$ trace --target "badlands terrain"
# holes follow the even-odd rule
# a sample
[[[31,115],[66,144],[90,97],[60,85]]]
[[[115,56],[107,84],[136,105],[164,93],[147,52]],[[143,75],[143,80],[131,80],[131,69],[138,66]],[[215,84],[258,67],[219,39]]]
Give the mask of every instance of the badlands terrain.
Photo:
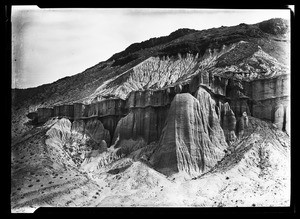
[[[290,55],[290,29],[287,21],[277,18],[255,24],[240,24],[236,26],[215,28],[203,30],[180,29],[167,36],[151,39],[131,45],[123,51],[79,74],[33,88],[12,90],[11,147],[11,212],[31,212],[40,207],[133,207],[219,207],[290,206]]]

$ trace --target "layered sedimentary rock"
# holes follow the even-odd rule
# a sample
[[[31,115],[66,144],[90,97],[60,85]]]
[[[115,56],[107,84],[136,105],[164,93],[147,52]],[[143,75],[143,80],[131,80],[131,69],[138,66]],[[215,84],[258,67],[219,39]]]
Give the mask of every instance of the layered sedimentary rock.
[[[135,91],[130,93],[126,101],[126,108],[144,108],[149,106],[154,107],[158,107],[165,106],[171,103],[172,100],[172,96],[175,96],[175,89],[173,88],[167,88],[169,89],[159,90],[153,90]]]
[[[105,129],[102,123],[98,119],[94,118],[87,120],[77,120],[72,123],[71,131],[72,133],[72,137],[75,139],[87,139],[87,138],[91,139],[91,145],[93,145],[93,149],[97,149],[99,148],[102,141],[104,140],[106,144],[110,145],[110,136],[109,131]]]
[[[53,108],[54,112],[54,116],[57,117],[64,117],[62,116],[72,118],[74,117],[74,106],[72,105],[60,105],[58,106],[54,106]]]
[[[116,128],[113,141],[114,143],[118,138],[119,140],[132,139],[136,140],[137,139],[142,138],[148,143],[159,140],[164,124],[167,114],[168,110],[168,106],[160,107],[153,107],[149,106],[145,108],[133,108],[128,115],[122,118],[119,122]]]
[[[37,123],[38,121],[38,112],[31,112],[26,115],[28,119],[29,118],[30,119],[32,123]]]
[[[248,103],[250,102],[248,98],[241,98],[239,99],[234,99],[230,100],[230,106],[236,117],[242,116],[242,115],[245,111],[248,115],[252,115],[251,114],[250,108]]]
[[[226,101],[226,103],[221,105],[221,114],[220,118],[221,126],[223,130],[226,140],[226,141],[229,145],[235,141],[236,139],[236,133],[235,135],[236,127],[236,118],[234,113],[231,109],[229,104]]]
[[[85,108],[87,107],[85,104],[81,103],[76,103],[72,104],[74,105],[74,120],[80,119],[80,118],[84,117]]]
[[[214,93],[219,95],[226,96],[226,88],[228,81],[228,79],[217,76],[215,76],[212,74],[206,71],[201,71],[200,73],[193,77],[189,85],[189,89],[192,94],[198,90],[198,88],[200,85],[204,86],[208,88]]]
[[[283,129],[286,125],[287,120],[284,119],[285,115],[284,111],[286,110],[289,104],[290,99],[289,98],[289,78],[287,75],[283,75],[272,79],[264,80],[258,80],[252,82],[252,98],[255,100],[252,106],[252,115],[257,118],[266,119],[275,123],[279,129]]]
[[[240,138],[246,133],[244,133],[247,129],[249,125],[249,121],[248,116],[246,112],[244,112],[242,116],[238,118],[237,127],[236,131],[237,130],[238,137]]]
[[[84,112],[88,113],[83,116],[87,117],[91,117],[96,116],[100,117],[109,116],[121,116],[125,115],[126,111],[124,107],[125,107],[125,101],[121,99],[108,99],[99,102],[93,103],[88,106],[86,111]]]
[[[255,80],[251,82],[251,98],[258,101],[260,100],[264,100],[274,98],[286,96],[289,96],[289,76],[285,74],[274,78],[267,79]]]
[[[45,122],[54,115],[53,109],[51,108],[38,108],[37,113],[37,119],[39,123],[41,122]]]
[[[129,114],[120,120],[117,126],[114,135],[113,142],[114,144],[118,138],[120,144],[122,140],[126,140],[130,139],[137,140],[141,138],[148,144],[154,141],[158,141],[160,137],[165,121],[170,103],[175,95],[175,87],[171,87],[163,90],[155,90],[135,91],[130,93],[127,99],[126,103],[126,107],[129,111]]]
[[[217,107],[215,101],[211,96],[204,88],[200,87],[199,88],[195,94],[196,99],[199,101],[200,105],[200,111],[203,115],[205,125],[208,127],[209,135],[211,142],[218,147],[222,147],[219,143],[224,144],[225,140],[224,135],[224,133],[220,125],[220,120],[218,115],[216,111]]]
[[[186,93],[176,95],[171,104],[166,121],[166,125],[163,130],[160,141],[159,146],[152,156],[150,161],[157,170],[167,175],[182,171],[192,175],[196,175],[205,172],[215,165],[217,161],[221,159],[224,155],[224,151],[227,147],[222,129],[221,128],[215,111],[211,108],[213,104],[208,95],[201,89],[197,95],[199,97],[204,97],[200,105],[198,100],[190,94]]]
[[[101,121],[104,126],[109,132],[111,137],[113,137],[117,124],[121,118],[125,116],[127,114],[127,110],[125,107],[126,102],[124,100],[120,99],[108,99],[99,102],[93,103],[89,105],[81,105],[81,111],[79,107],[79,112],[83,112],[83,120],[84,118],[97,117]],[[109,142],[111,142],[111,138],[110,140]],[[109,143],[107,144],[110,145]]]
[[[96,90],[91,97],[93,98],[99,96],[113,95],[121,98],[125,99],[130,92],[140,90],[157,89],[164,88],[175,83],[179,79],[193,72],[196,65],[199,57],[191,54],[187,54],[182,58],[179,54],[176,58],[165,56],[161,57],[157,56],[153,56],[146,59],[136,65],[127,71],[115,78],[110,81],[105,85]]]
[[[110,138],[109,131],[105,129],[100,121],[96,119],[84,120],[77,120],[72,122],[68,119],[64,118],[58,120],[47,132],[46,134],[48,137],[46,141],[46,144],[57,147],[63,148],[65,152],[71,156],[74,163],[79,165],[87,157],[95,156],[107,150],[107,146],[110,142]]]
[[[100,143],[104,140],[109,146],[110,142],[110,136],[109,131],[105,129],[103,125],[99,120],[95,119],[91,119],[85,123],[84,130],[84,134],[88,135],[90,138],[96,142],[99,147],[100,145]]]

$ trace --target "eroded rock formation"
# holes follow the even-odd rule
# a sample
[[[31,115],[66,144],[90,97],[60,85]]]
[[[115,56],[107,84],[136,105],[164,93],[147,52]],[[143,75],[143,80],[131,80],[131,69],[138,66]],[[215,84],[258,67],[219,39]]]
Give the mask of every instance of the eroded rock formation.
[[[52,108],[38,108],[37,111],[37,118],[38,122],[45,122],[50,118],[55,115],[54,114],[54,113]]]
[[[151,158],[150,161],[157,170],[167,175],[182,171],[192,175],[205,172],[215,165],[217,161],[221,159],[224,155],[224,151],[227,147],[222,130],[217,120],[218,120],[217,116],[213,109],[208,109],[207,111],[212,114],[206,114],[201,110],[201,105],[197,99],[190,94],[185,93],[183,94],[177,94],[171,104],[167,119],[166,120],[166,125],[162,133],[158,149],[154,153]],[[201,100],[206,106],[210,107],[211,101],[207,95],[207,99]],[[200,90],[198,95],[205,95],[202,90]]]
[[[110,144],[110,136],[109,131],[105,129],[103,125],[100,121],[96,119],[84,120],[77,120],[73,122],[66,118],[62,118],[57,121],[47,132],[46,134],[48,137],[45,143],[52,146],[56,144],[56,147],[63,148],[66,152],[72,159],[75,164],[80,165],[85,158],[96,156],[101,153],[107,150],[107,145]]]
[[[229,145],[235,141],[236,139],[236,132],[235,134],[236,128],[236,118],[234,113],[231,109],[229,104],[226,101],[226,103],[221,105],[221,118],[220,116],[221,122],[221,126],[223,130],[226,140],[226,141],[228,144]]]

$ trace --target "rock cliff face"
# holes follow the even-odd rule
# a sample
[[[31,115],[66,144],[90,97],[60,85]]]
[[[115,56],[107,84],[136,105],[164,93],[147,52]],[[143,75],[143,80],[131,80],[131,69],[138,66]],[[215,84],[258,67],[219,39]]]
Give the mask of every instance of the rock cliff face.
[[[38,122],[45,122],[54,115],[53,109],[49,108],[39,108],[37,111],[37,118]]]
[[[207,111],[211,114],[206,114],[202,111],[200,102],[190,94],[177,94],[172,102],[160,141],[160,145],[151,158],[150,161],[157,170],[167,175],[182,171],[192,175],[205,172],[215,165],[217,161],[221,159],[224,155],[224,151],[227,147],[222,130],[218,121],[218,118],[214,110],[209,107],[211,103],[208,95],[207,99],[201,100],[202,103],[207,104],[208,108]],[[200,89],[198,96],[207,95],[204,91]]]
[[[223,130],[226,140],[226,141],[230,146],[236,139],[236,118],[234,113],[231,109],[227,101],[226,103],[221,105],[220,120],[221,126]]]
[[[120,120],[116,128],[114,135],[113,142],[114,142],[118,139],[119,141],[131,139],[135,140],[140,138],[144,139],[145,142],[150,143],[154,141],[158,141],[160,137],[165,121],[166,116],[168,112],[168,109],[174,95],[170,90],[166,89],[165,90],[149,91],[151,90],[143,91],[137,91],[131,92],[126,102],[126,106],[129,110],[129,114]]]
[[[137,65],[113,79],[103,86],[99,87],[91,97],[100,99],[106,95],[113,95],[123,99],[125,99],[131,91],[153,89],[157,89],[165,87],[170,85],[174,83],[180,79],[192,73],[196,70],[198,62],[198,57],[191,54],[187,54],[184,58],[180,56],[176,58],[166,56],[162,57],[154,56],[147,59],[143,61]]]
[[[45,143],[52,146],[54,145],[62,149],[66,152],[68,157],[71,157],[74,164],[79,165],[83,162],[85,158],[101,153],[107,150],[107,145],[109,145],[111,140],[110,135],[108,130],[106,130],[100,121],[96,119],[84,120],[77,120],[73,122],[66,118],[62,118],[57,121],[47,132],[46,134],[48,137]]]
[[[168,36],[131,45],[125,50],[79,74],[61,79],[51,84],[23,90],[13,90],[12,123],[12,163],[14,167],[13,184],[13,199],[17,206],[31,205],[41,200],[51,204],[61,202],[60,197],[68,197],[64,203],[71,205],[70,200],[78,203],[79,199],[85,205],[101,206],[122,199],[121,203],[133,203],[140,205],[141,196],[148,203],[159,203],[155,200],[161,198],[160,203],[178,203],[169,201],[178,200],[177,194],[184,194],[189,197],[181,202],[180,206],[223,206],[226,199],[226,206],[251,206],[250,199],[262,184],[266,186],[259,195],[263,207],[266,197],[273,199],[269,203],[287,203],[287,193],[282,199],[282,190],[275,195],[283,186],[288,192],[288,179],[283,179],[287,173],[288,162],[290,125],[289,62],[289,30],[283,21],[275,19],[253,25],[241,24],[236,26],[215,28],[200,31],[184,29],[173,33]],[[49,171],[61,174],[60,179],[54,179],[56,186],[72,185],[72,188],[42,187],[33,192],[33,184],[22,184],[29,174],[27,170],[19,174],[19,168],[24,168],[35,173],[37,168],[43,178],[49,179]],[[158,188],[155,194],[149,186],[160,184],[163,179],[170,188],[164,193],[163,188]],[[86,196],[83,186],[94,188],[92,196]],[[239,193],[242,200],[231,201],[227,194],[235,196]],[[180,181],[182,176],[195,179],[188,181]],[[180,187],[184,193],[172,193]],[[140,193],[132,193],[132,188],[136,191],[144,191]],[[145,186],[146,190],[140,190],[140,185]],[[68,182],[68,176],[72,176],[71,183]],[[268,186],[271,178],[273,187]],[[101,188],[106,181],[107,188]],[[62,190],[67,196],[60,196]],[[73,196],[68,198],[70,190]],[[38,194],[37,200],[32,194]],[[28,155],[27,161],[22,160]],[[30,153],[25,152],[30,147]]]

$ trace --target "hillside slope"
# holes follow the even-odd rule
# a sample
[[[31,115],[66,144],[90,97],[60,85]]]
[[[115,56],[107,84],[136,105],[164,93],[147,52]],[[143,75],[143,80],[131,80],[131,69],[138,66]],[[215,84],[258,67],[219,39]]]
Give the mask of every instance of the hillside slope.
[[[11,168],[12,172],[11,203],[13,211],[19,212],[32,210],[40,206],[197,206],[201,207],[224,206],[288,206],[290,194],[290,92],[289,39],[290,29],[287,21],[280,19],[273,19],[250,25],[242,24],[235,26],[199,30],[180,29],[167,36],[155,38],[131,45],[123,51],[79,74],[61,79],[53,83],[22,90],[12,89],[12,155]]]

